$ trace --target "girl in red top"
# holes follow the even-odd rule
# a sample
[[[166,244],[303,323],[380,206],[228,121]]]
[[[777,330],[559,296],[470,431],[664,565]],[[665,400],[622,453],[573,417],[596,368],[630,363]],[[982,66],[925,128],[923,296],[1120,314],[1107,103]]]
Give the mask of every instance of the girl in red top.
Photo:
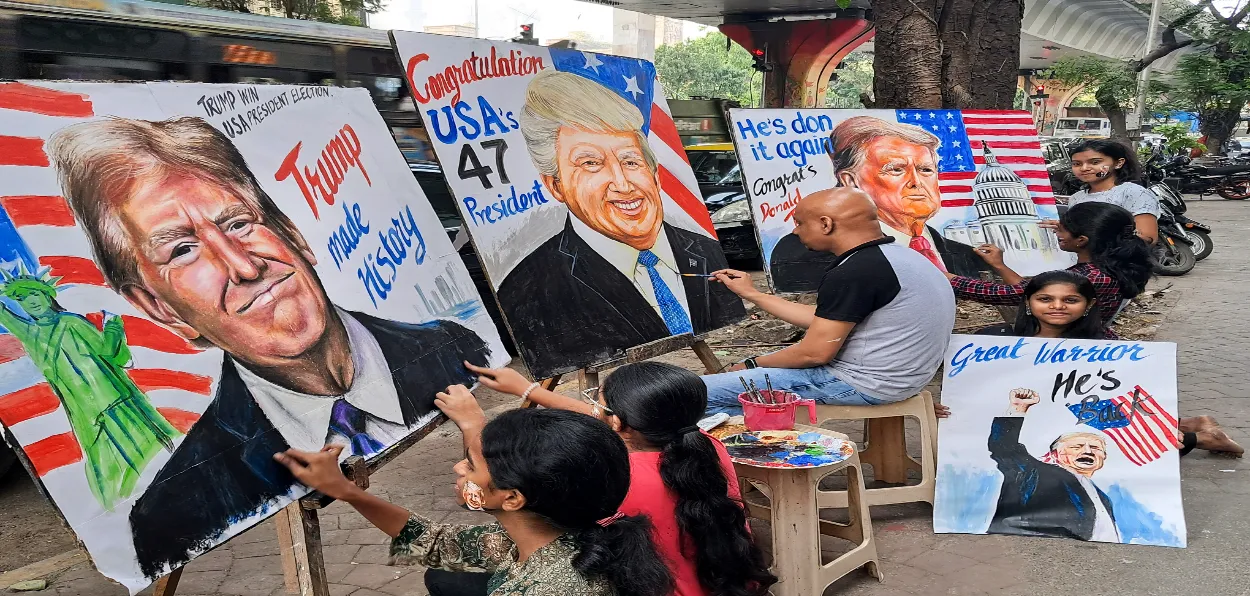
[[[763,596],[778,579],[769,572],[761,553],[752,540],[741,503],[740,489],[727,452],[721,443],[700,430],[696,424],[707,407],[707,388],[699,376],[680,367],[655,362],[642,362],[622,366],[605,379],[596,400],[578,401],[541,388],[511,369],[485,369],[466,364],[486,387],[526,398],[541,406],[584,412],[606,421],[624,440],[630,452],[631,482],[629,491],[619,510],[624,515],[646,514],[652,519],[654,543],[674,574],[676,596]]]

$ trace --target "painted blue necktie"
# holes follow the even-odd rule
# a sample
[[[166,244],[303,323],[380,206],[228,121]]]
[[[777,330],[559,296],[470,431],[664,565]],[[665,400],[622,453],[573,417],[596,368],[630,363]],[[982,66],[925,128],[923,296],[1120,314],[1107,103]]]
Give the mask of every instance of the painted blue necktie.
[[[333,433],[341,434],[350,440],[353,454],[363,456],[371,455],[382,450],[384,445],[369,435],[366,431],[366,413],[352,405],[344,399],[339,399],[334,403],[329,428]]]
[[[638,263],[645,267],[649,276],[661,315],[670,332],[675,335],[693,332],[690,320],[677,298],[668,286],[662,279],[656,267],[659,262],[658,257],[649,250],[643,250],[639,252]]]

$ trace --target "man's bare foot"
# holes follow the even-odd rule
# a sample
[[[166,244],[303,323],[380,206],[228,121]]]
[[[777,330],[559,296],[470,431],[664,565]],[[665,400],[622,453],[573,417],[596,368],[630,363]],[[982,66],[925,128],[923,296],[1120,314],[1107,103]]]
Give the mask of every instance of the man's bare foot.
[[[1217,427],[1213,429],[1199,431],[1195,433],[1197,438],[1196,447],[1208,451],[1230,455],[1237,457],[1242,457],[1245,451],[1239,444],[1234,441],[1222,430]]]
[[[1197,416],[1195,417],[1182,417],[1179,421],[1179,427],[1181,432],[1190,432],[1195,433],[1218,428],[1218,423],[1212,416]]]
[[[936,418],[941,419],[948,418],[951,414],[950,408],[939,403],[934,403],[934,410]]]

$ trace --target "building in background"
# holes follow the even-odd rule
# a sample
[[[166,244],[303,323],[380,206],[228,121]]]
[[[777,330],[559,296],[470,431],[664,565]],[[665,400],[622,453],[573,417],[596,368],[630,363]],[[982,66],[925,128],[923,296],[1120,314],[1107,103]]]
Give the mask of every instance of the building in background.
[[[684,31],[686,22],[676,19],[661,16],[656,18],[655,33],[655,48],[667,45],[675,45],[685,41]]]
[[[612,54],[654,61],[656,44],[656,16],[618,9],[613,10]]]
[[[423,27],[424,33],[429,33],[473,38],[477,37],[477,32],[475,26],[470,22],[465,24],[432,25]]]

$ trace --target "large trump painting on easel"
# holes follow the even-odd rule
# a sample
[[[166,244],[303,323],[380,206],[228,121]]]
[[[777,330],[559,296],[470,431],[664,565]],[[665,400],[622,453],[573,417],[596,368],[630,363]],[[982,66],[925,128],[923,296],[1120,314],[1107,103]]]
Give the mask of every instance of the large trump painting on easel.
[[[675,335],[704,333],[735,321],[745,315],[741,301],[707,275],[727,265],[651,64],[640,60],[562,49],[396,31],[391,33],[419,110],[523,360],[535,377],[547,377],[624,355],[626,349]]]
[[[834,257],[807,249],[793,232],[795,207],[805,195],[834,187],[853,187],[865,191],[876,203],[883,233],[919,252],[944,272],[976,277],[990,268],[973,249],[982,243],[994,244],[1003,250],[1006,263],[1021,274],[1030,275],[1071,265],[1074,257],[1059,250],[1054,233],[1038,226],[1043,219],[1057,219],[1055,201],[1032,117],[1027,112],[992,110],[869,110],[791,108],[783,109],[735,109],[730,112],[734,139],[766,270],[773,288],[779,291],[813,291]]]
[[[0,424],[8,440],[87,549],[99,571],[134,591],[258,522],[307,492],[271,456],[290,447],[314,451],[331,442],[364,457],[376,456],[437,418],[433,395],[453,383],[473,383],[463,360],[501,365],[508,357],[463,265],[365,90],[306,87],[180,84],[30,84],[0,83],[0,351]],[[450,296],[437,310],[421,299],[438,291]]]

